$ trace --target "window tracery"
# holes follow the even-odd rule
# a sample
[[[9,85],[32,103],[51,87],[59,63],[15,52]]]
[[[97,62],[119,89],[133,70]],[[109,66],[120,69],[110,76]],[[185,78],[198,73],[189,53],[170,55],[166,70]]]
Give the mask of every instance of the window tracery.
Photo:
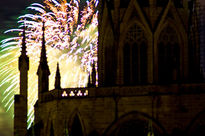
[[[136,24],[133,25],[133,26],[129,28],[126,34],[126,38],[124,46],[124,83],[125,85],[129,85],[142,84],[147,82],[147,41],[144,32],[141,27],[140,27]]]

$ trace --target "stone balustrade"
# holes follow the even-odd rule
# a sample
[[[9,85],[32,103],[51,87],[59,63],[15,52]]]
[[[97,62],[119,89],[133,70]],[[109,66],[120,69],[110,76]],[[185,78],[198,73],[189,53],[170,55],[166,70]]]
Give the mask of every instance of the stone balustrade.
[[[97,88],[99,87],[93,88],[73,88],[59,89],[55,89],[48,92],[43,93],[41,99],[42,97],[42,102],[50,101],[56,99],[66,99],[77,98],[96,97],[103,97],[124,96],[122,97],[129,96],[135,96],[154,95],[167,95],[174,94],[172,95],[179,94],[186,94],[201,93],[205,93],[205,84],[191,84],[193,85],[187,84],[174,84],[170,85],[147,85],[133,86],[113,87],[103,87]]]

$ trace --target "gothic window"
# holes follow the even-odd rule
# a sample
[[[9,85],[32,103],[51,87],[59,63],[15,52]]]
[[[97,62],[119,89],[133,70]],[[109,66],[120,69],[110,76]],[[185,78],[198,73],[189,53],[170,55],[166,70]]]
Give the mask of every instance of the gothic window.
[[[76,115],[73,122],[71,130],[70,136],[83,136],[82,127],[78,116]]]
[[[159,82],[162,83],[170,83],[177,82],[179,79],[180,58],[180,53],[178,41],[177,36],[176,37],[177,33],[172,28],[168,26],[161,32],[158,43],[158,66]]]
[[[144,35],[144,33],[142,29],[138,26],[135,24],[129,29],[126,35],[126,38],[124,46],[124,84],[126,85],[130,85],[143,84],[147,82],[147,41]]]
[[[157,5],[159,7],[163,7],[167,5],[168,1],[169,0],[157,0],[156,6]]]

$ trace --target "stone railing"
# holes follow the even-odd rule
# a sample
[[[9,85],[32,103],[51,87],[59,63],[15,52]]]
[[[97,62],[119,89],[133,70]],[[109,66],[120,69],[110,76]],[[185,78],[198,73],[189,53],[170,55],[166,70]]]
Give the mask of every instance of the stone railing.
[[[61,96],[65,98],[66,97],[84,97],[88,96],[88,92],[89,92],[87,89],[83,88],[77,88],[75,89],[70,89],[62,90],[61,92]]]
[[[60,99],[73,98],[80,97],[78,98],[83,97],[88,97],[89,95],[89,93],[88,88],[67,88],[65,89],[55,89],[48,92],[44,92],[41,96],[41,102],[51,101],[55,99]]]
[[[56,99],[68,99],[77,98],[96,97],[111,97],[116,96],[116,95],[120,97],[133,96],[152,95],[163,95],[178,94],[178,93],[182,94],[205,93],[205,84],[201,83],[203,84],[182,84],[162,85],[148,85],[119,87],[109,87],[89,88],[73,88],[59,89],[55,89],[48,92],[43,93],[41,97],[42,98],[42,102],[50,101]]]

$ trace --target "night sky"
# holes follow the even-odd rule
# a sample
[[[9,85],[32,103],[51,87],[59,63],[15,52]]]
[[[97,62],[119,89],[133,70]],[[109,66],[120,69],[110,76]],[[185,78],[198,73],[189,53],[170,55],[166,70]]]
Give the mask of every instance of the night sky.
[[[42,3],[43,0],[1,0],[0,5],[0,41],[12,35],[8,35],[4,34],[4,30],[5,31],[12,28],[17,28],[18,24],[17,23],[17,17],[26,13],[25,9],[31,4],[35,2],[40,3]],[[0,136],[12,136],[13,134],[13,120],[11,119],[11,115],[10,115],[4,111],[6,110],[4,109],[2,104],[0,102]],[[199,0],[204,4],[205,4],[205,0]],[[0,100],[2,100],[2,98],[1,93],[0,94]],[[2,91],[1,89],[0,91]]]
[[[3,34],[4,31],[12,28],[16,28],[18,26],[17,23],[17,17],[19,17],[19,15],[23,15],[25,12],[26,7],[27,7],[31,4],[35,2],[39,3],[43,1],[41,0],[1,0],[0,5],[0,40],[1,40],[8,36]]]

